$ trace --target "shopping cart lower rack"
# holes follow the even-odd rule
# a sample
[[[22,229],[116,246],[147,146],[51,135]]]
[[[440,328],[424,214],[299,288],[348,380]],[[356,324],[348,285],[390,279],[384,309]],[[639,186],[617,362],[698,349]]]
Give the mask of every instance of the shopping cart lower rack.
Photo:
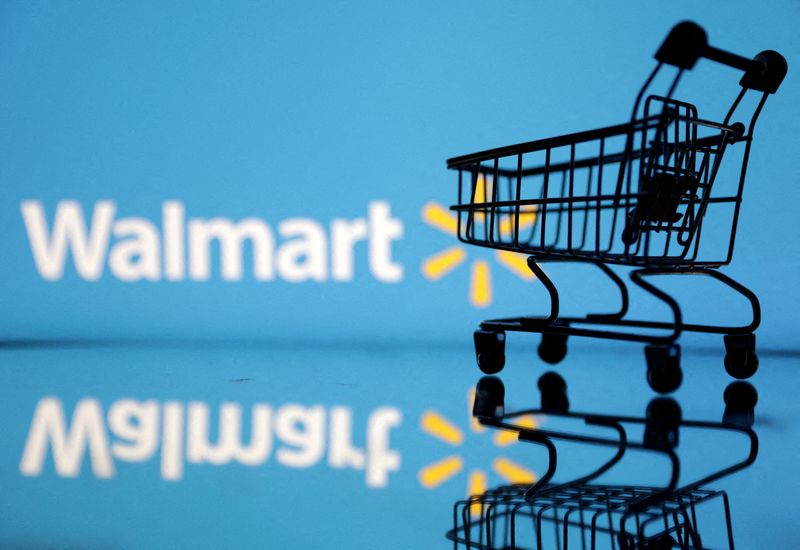
[[[686,21],[675,26],[655,55],[657,64],[637,96],[629,123],[465,155],[448,160],[448,168],[458,172],[458,202],[452,207],[458,218],[458,238],[466,243],[529,255],[528,266],[550,294],[550,314],[484,321],[475,335],[476,356],[482,371],[491,374],[503,369],[506,331],[542,333],[539,355],[548,363],[558,363],[567,353],[567,336],[584,336],[645,342],[649,382],[655,390],[666,393],[677,388],[682,379],[677,341],[683,331],[724,334],[726,370],[736,378],[749,378],[758,367],[754,332],[760,323],[760,306],[755,294],[717,269],[731,262],[755,124],[769,95],[776,92],[788,68],[782,55],[768,49],[749,59],[709,46],[703,28]],[[675,299],[647,279],[672,274],[709,276],[746,298],[752,311],[751,321],[741,326],[684,323],[681,308]],[[576,317],[560,316],[558,291],[539,265],[546,262],[584,262],[596,265],[620,290],[619,310]],[[701,119],[695,105],[673,98],[679,80],[702,57],[742,70],[741,89],[721,121]],[[624,281],[610,266],[631,266],[630,281],[669,307],[673,320],[665,322],[628,319],[629,294]],[[665,95],[646,95],[666,64],[678,68]],[[747,124],[736,121],[750,91],[758,94]]]

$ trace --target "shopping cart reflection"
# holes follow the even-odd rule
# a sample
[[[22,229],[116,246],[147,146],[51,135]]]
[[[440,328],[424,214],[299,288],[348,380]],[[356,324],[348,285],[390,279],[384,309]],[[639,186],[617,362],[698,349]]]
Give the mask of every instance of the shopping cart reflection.
[[[709,521],[708,509],[716,505],[722,509],[715,519],[723,524],[712,526],[717,533],[724,532],[728,548],[735,547],[729,498],[725,491],[708,488],[710,484],[747,467],[755,461],[758,451],[758,438],[752,429],[757,393],[748,382],[734,382],[726,389],[724,418],[721,423],[683,419],[679,405],[669,397],[651,400],[644,417],[569,412],[564,379],[551,371],[540,378],[541,408],[505,412],[503,383],[495,377],[485,377],[478,383],[473,414],[484,425],[517,433],[520,440],[544,446],[548,452],[548,466],[545,474],[534,484],[502,486],[457,502],[453,510],[453,527],[447,535],[457,548],[505,549],[550,548],[594,548],[644,549],[677,548],[694,549],[705,548],[702,535],[704,521]],[[742,435],[749,443],[744,458],[731,465],[717,469],[694,481],[679,483],[681,463],[676,453],[680,432],[687,430],[718,430]],[[664,456],[669,464],[668,482],[661,486],[602,484],[598,479],[619,464],[630,450]],[[617,451],[585,476],[560,483],[553,482],[558,462],[557,441],[574,442],[590,446],[607,446]],[[526,428],[513,423],[516,418],[532,414],[546,414],[582,422],[586,425],[610,429],[615,437],[599,437],[559,431]],[[626,425],[644,425],[642,441],[630,441]]]

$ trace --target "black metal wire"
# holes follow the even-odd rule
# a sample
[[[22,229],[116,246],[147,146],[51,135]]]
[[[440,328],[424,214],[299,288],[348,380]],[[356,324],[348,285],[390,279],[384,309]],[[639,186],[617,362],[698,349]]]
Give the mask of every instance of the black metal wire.
[[[716,470],[696,480],[678,485],[679,461],[672,448],[678,440],[629,441],[623,424],[649,424],[650,418],[534,409],[525,409],[492,418],[481,417],[480,422],[489,427],[517,432],[520,440],[547,446],[549,459],[547,471],[536,483],[501,486],[456,502],[453,508],[453,526],[446,537],[454,543],[454,548],[509,549],[544,548],[551,539],[543,534],[546,524],[554,527],[553,548],[569,548],[571,537],[578,540],[580,548],[609,548],[632,549],[680,548],[695,549],[704,548],[700,534],[697,507],[720,499],[723,507],[725,527],[729,548],[734,548],[729,499],[724,491],[707,488],[708,484],[746,468],[754,462],[758,453],[758,439],[754,431],[745,425],[676,419],[675,428],[729,431],[745,435],[750,443],[747,456],[734,464]],[[594,481],[620,462],[629,449],[663,454],[669,457],[672,467],[669,483],[663,486],[600,484]],[[567,482],[551,483],[557,465],[557,452],[553,438],[586,444],[616,447],[616,454],[588,474]],[[615,439],[548,430],[533,429],[514,424],[514,418],[533,414],[545,414],[584,421],[589,425],[609,427],[618,434]]]
[[[753,333],[760,323],[760,307],[756,295],[739,283],[714,272],[732,261],[755,125],[769,94],[776,92],[786,72],[786,61],[775,51],[764,51],[750,60],[708,45],[703,29],[692,23],[677,24],[656,54],[657,63],[636,96],[630,119],[627,123],[492,149],[448,159],[447,167],[459,173],[459,201],[450,208],[457,213],[459,239],[468,244],[529,255],[529,266],[551,296],[550,314],[540,317],[519,317],[482,322],[481,330],[498,332],[509,330],[639,341],[654,345],[673,345],[683,330],[743,336],[733,347],[753,354],[753,359],[738,352],[736,362],[745,378],[756,360]],[[642,321],[613,316],[558,317],[558,289],[537,265],[555,261],[632,267],[631,281],[667,306],[673,318],[668,322]],[[677,300],[644,279],[674,274],[712,276],[749,302],[753,318],[741,326],[685,323]],[[745,71],[740,90],[721,122],[700,118],[696,106],[673,97],[683,76],[701,56]],[[677,68],[664,96],[648,93],[658,74],[671,65]],[[722,163],[737,163],[731,151],[742,154],[738,162],[738,185],[718,183]],[[747,123],[732,122],[750,91],[761,96]],[[470,194],[462,192],[462,182],[466,174],[472,183]],[[618,277],[614,279],[626,300],[628,291]],[[703,222],[713,214],[717,223],[705,227]],[[613,331],[594,327],[609,324]]]

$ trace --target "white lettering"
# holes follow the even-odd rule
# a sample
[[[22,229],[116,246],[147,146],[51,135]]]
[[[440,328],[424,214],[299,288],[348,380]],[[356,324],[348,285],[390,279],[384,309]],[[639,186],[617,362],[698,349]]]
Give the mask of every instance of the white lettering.
[[[302,282],[310,279],[318,282],[325,281],[327,277],[326,264],[326,236],[322,227],[312,219],[294,218],[279,223],[278,230],[281,236],[285,238],[299,237],[282,245],[278,251],[277,260],[278,270],[282,278],[290,282]]]
[[[184,235],[185,213],[184,205],[178,201],[168,201],[163,204],[162,210],[164,241],[164,273],[167,280],[174,281],[183,280],[185,275],[185,239]]]
[[[181,479],[183,475],[182,445],[184,426],[184,408],[180,402],[168,401],[163,404],[163,415],[161,457],[161,473],[164,480],[177,481]]]
[[[277,435],[283,442],[295,447],[296,449],[283,447],[277,450],[276,457],[279,463],[295,468],[304,468],[309,467],[318,462],[323,455],[324,449],[324,427],[325,413],[321,405],[307,408],[299,405],[289,404],[280,408],[277,413],[275,430]]]
[[[243,276],[243,240],[248,239],[252,242],[253,248],[254,277],[260,281],[271,280],[274,276],[272,258],[274,246],[274,237],[270,229],[262,220],[255,218],[247,218],[236,224],[225,218],[215,218],[210,220],[193,219],[189,223],[189,270],[191,278],[195,280],[209,280],[211,271],[210,264],[210,241],[216,238],[220,243],[222,278],[229,281],[241,280]]]
[[[331,222],[332,245],[332,278],[337,281],[351,281],[354,276],[354,247],[356,242],[365,239],[368,235],[368,228],[365,220],[360,218],[351,221],[338,219]]]
[[[40,400],[37,405],[20,463],[20,471],[27,476],[36,476],[41,474],[49,442],[56,472],[63,477],[74,477],[79,474],[84,452],[88,445],[93,474],[100,478],[111,478],[114,474],[114,467],[109,450],[101,406],[96,399],[86,398],[78,402],[74,410],[70,429],[67,430],[63,408],[60,400],[54,397],[47,397]]]
[[[241,407],[234,403],[225,403],[220,408],[218,444],[214,446],[209,443],[209,407],[205,403],[195,402],[188,405],[188,430],[187,457],[190,462],[199,463],[205,462],[217,465],[225,464],[233,460],[252,466],[265,462],[271,449],[271,434],[270,429],[271,411],[268,406],[262,404],[253,406],[250,445],[246,447],[241,444],[242,418]]]
[[[367,461],[366,482],[369,487],[385,487],[388,482],[388,472],[399,470],[401,463],[400,454],[390,448],[389,439],[389,432],[391,428],[399,426],[402,422],[402,414],[398,409],[391,407],[381,407],[372,412],[368,420],[367,433]]]
[[[112,201],[99,201],[95,206],[88,238],[82,210],[77,201],[60,201],[56,211],[52,232],[48,240],[48,231],[42,204],[38,201],[24,201],[21,205],[21,210],[38,273],[46,280],[55,281],[63,277],[67,248],[71,249],[76,270],[80,276],[87,280],[98,280],[102,274],[104,260],[108,245],[111,227],[117,209]]]
[[[116,458],[131,462],[142,462],[152,457],[158,446],[158,435],[159,407],[157,402],[152,400],[144,402],[128,399],[123,399],[115,402],[110,408],[108,414],[108,422],[111,432],[116,436],[124,441],[115,441],[110,448]]]
[[[211,409],[207,403],[167,401],[161,404],[154,400],[141,401],[125,398],[112,403],[105,418],[99,400],[86,397],[77,403],[68,427],[61,401],[55,397],[44,397],[37,403],[19,466],[20,472],[28,477],[41,475],[50,447],[56,473],[66,478],[79,475],[84,457],[88,450],[93,474],[99,478],[111,478],[116,474],[113,459],[135,463],[152,459],[160,448],[161,478],[170,481],[179,481],[184,477],[185,460],[193,464],[224,465],[234,461],[247,466],[257,466],[266,462],[272,450],[274,436],[281,445],[275,453],[277,462],[292,468],[306,468],[319,464],[325,454],[326,434],[326,416],[329,420],[327,463],[331,468],[365,470],[365,484],[371,487],[386,487],[390,473],[399,470],[401,463],[400,454],[390,446],[390,430],[402,423],[402,413],[394,407],[381,407],[374,410],[367,419],[365,449],[353,444],[353,409],[343,406],[332,406],[328,415],[321,405],[307,407],[297,404],[285,404],[273,414],[271,405],[260,403],[252,405],[249,427],[249,443],[243,443],[245,429],[241,405],[229,402],[219,406],[219,430],[211,430]],[[104,420],[108,421],[108,429],[114,438],[110,445]],[[212,432],[216,432],[216,443],[209,441]]]
[[[369,260],[370,270],[377,279],[383,282],[395,283],[401,281],[403,277],[403,266],[396,262],[392,261],[392,246],[391,241],[402,238],[404,230],[402,222],[398,219],[391,217],[390,207],[388,203],[383,201],[374,201],[369,204],[369,224],[370,228],[369,251]]]
[[[131,282],[143,279],[154,281],[160,279],[160,248],[159,235],[154,225],[146,219],[140,218],[122,218],[114,224],[113,233],[116,238],[131,237],[115,244],[111,249],[109,257],[109,266],[113,274],[121,280]]]
[[[352,428],[353,422],[351,409],[344,407],[333,407],[330,412],[330,436],[328,460],[329,464],[335,468],[340,468],[351,467],[355,469],[363,469],[365,464],[365,459],[364,450],[352,447]]]
[[[357,242],[365,241],[369,271],[380,282],[395,283],[403,280],[403,265],[393,259],[393,242],[403,237],[404,228],[401,220],[392,217],[390,206],[386,201],[369,202],[367,218],[333,219],[330,225],[330,236],[319,222],[306,218],[292,218],[279,222],[276,233],[285,241],[279,244],[270,226],[263,219],[252,217],[236,221],[223,217],[186,219],[184,203],[173,200],[162,203],[161,234],[156,223],[141,217],[128,217],[115,220],[117,209],[113,201],[99,201],[95,204],[88,229],[80,203],[71,200],[59,201],[50,229],[40,200],[26,200],[20,206],[36,269],[45,280],[56,281],[62,279],[70,252],[77,274],[86,281],[97,281],[102,276],[106,258],[112,275],[122,282],[151,281],[183,281],[187,275],[193,281],[208,281],[212,275],[212,256],[218,245],[221,279],[228,281],[241,281],[244,277],[245,246],[252,246],[253,278],[259,281],[272,281],[277,276],[289,282],[352,281],[355,275],[355,254]]]

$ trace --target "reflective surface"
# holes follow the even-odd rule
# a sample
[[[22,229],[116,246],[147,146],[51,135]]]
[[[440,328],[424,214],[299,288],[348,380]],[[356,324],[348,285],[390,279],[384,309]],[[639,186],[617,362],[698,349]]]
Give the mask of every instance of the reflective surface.
[[[449,548],[443,534],[452,524],[452,503],[469,491],[543,474],[547,461],[543,449],[483,431],[469,420],[469,391],[480,376],[468,346],[450,348],[187,343],[154,345],[53,346],[6,349],[0,352],[2,435],[0,466],[2,481],[0,543],[30,546],[131,547],[306,547],[403,548],[410,546]],[[760,439],[760,455],[753,466],[713,485],[729,492],[737,548],[791,548],[800,543],[794,524],[796,510],[792,500],[800,485],[796,467],[800,432],[794,419],[800,382],[795,375],[798,358],[766,355],[753,382],[759,392],[755,427]],[[642,416],[653,394],[646,385],[640,348],[593,346],[575,341],[564,364],[554,368],[568,381],[571,410]],[[724,407],[721,393],[729,381],[720,354],[683,353],[684,384],[675,395],[686,418],[720,421]],[[507,365],[501,376],[506,385],[506,407],[519,409],[538,406],[537,378],[545,371],[535,354],[536,341],[522,339],[509,347]],[[678,449],[686,479],[739,459],[747,444],[724,435],[693,434],[685,430]],[[668,476],[668,462],[645,455],[627,458],[601,479],[608,483],[663,484]],[[555,481],[588,471],[609,453],[566,446]],[[544,428],[566,427],[551,417],[536,417],[535,422]],[[712,522],[707,540],[720,540]]]

